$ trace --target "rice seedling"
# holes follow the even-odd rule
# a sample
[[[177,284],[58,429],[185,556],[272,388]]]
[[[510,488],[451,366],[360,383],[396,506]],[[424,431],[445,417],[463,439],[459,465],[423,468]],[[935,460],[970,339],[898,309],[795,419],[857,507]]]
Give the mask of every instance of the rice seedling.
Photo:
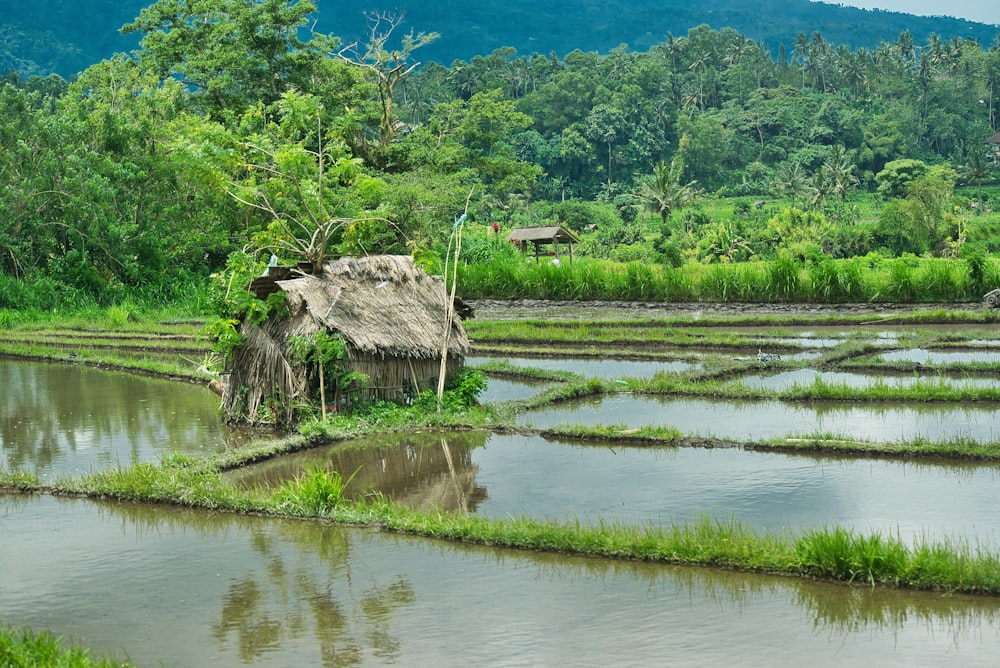
[[[361,469],[355,470],[346,480],[338,471],[317,465],[312,465],[307,467],[302,476],[295,480],[284,483],[274,492],[274,500],[279,511],[290,515],[322,516],[337,507],[344,497],[345,490]]]
[[[658,426],[637,427],[621,424],[615,425],[596,425],[592,426],[570,425],[559,425],[545,429],[541,432],[542,436],[547,437],[576,440],[584,442],[594,442],[605,446],[610,443],[623,444],[652,444],[667,445],[679,440],[684,436],[680,431],[672,427]]]

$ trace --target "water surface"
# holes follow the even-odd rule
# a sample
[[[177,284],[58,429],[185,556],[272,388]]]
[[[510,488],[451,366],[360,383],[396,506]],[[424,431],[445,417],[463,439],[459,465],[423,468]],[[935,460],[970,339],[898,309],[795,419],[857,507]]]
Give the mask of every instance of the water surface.
[[[237,430],[224,428],[219,421],[219,397],[206,389],[186,383],[138,376],[134,374],[96,369],[80,365],[0,360],[0,387],[6,388],[0,396],[0,468],[16,469],[39,473],[43,479],[61,475],[86,473],[142,461],[155,461],[161,455],[176,452],[195,455],[219,452],[231,442],[240,442],[243,438]]]
[[[1000,351],[992,349],[979,351],[971,350],[930,350],[922,348],[909,349],[880,353],[877,358],[887,362],[896,362],[901,361],[908,362],[934,364],[979,363],[1000,364]]]
[[[702,666],[995,666],[1000,633],[1000,598],[891,591],[684,567],[628,563],[483,548],[332,526],[321,522],[280,520],[37,496],[0,497],[0,606],[5,624],[45,629],[84,643],[98,652],[127,656],[140,665],[205,666],[638,666],[665,665]]]
[[[472,366],[494,361],[503,361],[515,366],[576,373],[588,377],[617,378],[627,377],[648,378],[659,372],[684,372],[701,368],[701,363],[681,360],[659,361],[630,360],[609,358],[527,357],[482,356],[466,358],[466,362]]]
[[[519,424],[542,428],[563,425],[671,426],[687,434],[748,441],[822,433],[830,433],[848,438],[885,442],[896,442],[920,437],[936,440],[964,437],[988,443],[1000,438],[1000,411],[994,404],[956,404],[936,403],[903,405],[854,402],[801,402],[705,400],[619,394],[584,400],[565,402],[520,414],[518,420]]]
[[[585,522],[622,521],[634,525],[688,523],[707,515],[726,520],[732,518],[754,528],[797,533],[810,528],[836,525],[866,533],[877,531],[907,539],[960,537],[1000,547],[995,521],[996,491],[1000,485],[1000,466],[949,462],[916,462],[744,451],[736,448],[623,447],[619,445],[584,445],[548,440],[536,435],[457,432],[369,438],[298,452],[231,473],[231,479],[245,487],[274,486],[297,477],[310,466],[322,466],[357,476],[347,491],[356,498],[376,492],[412,508],[428,511],[470,512],[496,518],[523,516]]]
[[[994,377],[976,376],[922,375],[901,375],[855,372],[842,372],[822,371],[807,368],[779,372],[750,374],[741,376],[733,382],[757,389],[786,390],[795,387],[812,387],[817,380],[828,385],[843,385],[858,389],[870,388],[875,386],[896,387],[911,387],[919,384],[925,386],[953,389],[964,388],[996,388],[999,381]]]
[[[518,379],[487,377],[487,388],[479,397],[480,403],[498,403],[506,401],[530,399],[551,384],[549,382],[526,379]]]

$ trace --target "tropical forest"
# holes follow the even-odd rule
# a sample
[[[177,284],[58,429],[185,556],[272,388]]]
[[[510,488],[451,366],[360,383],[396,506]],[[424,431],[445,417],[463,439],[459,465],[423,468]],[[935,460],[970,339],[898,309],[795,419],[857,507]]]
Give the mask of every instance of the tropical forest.
[[[640,264],[670,273],[680,267],[787,261],[809,268],[835,260],[844,271],[900,258],[967,260],[976,280],[943,288],[944,293],[895,294],[893,286],[844,286],[845,294],[821,286],[743,291],[766,299],[903,300],[971,299],[991,285],[992,265],[981,260],[994,251],[996,155],[987,142],[996,132],[1000,48],[956,37],[917,43],[906,31],[870,50],[829,43],[819,31],[801,34],[778,54],[732,30],[699,26],[637,54],[623,46],[608,53],[519,54],[507,48],[447,65],[420,62],[421,49],[439,37],[433,30],[402,32],[398,14],[371,13],[367,38],[357,42],[306,31],[315,5],[219,2],[198,10],[158,1],[122,29],[141,36],[140,50],[96,63],[68,82],[56,75],[22,78],[11,71],[4,85],[0,161],[4,181],[0,305],[9,308],[50,308],[134,298],[168,300],[201,290],[230,262],[266,262],[273,247],[283,256],[304,250],[295,244],[320,222],[339,220],[324,241],[330,255],[407,253],[432,264],[441,259],[453,220],[465,210],[476,230],[559,224],[580,235],[579,260]],[[508,284],[498,274],[513,258],[502,236],[472,235],[465,245],[463,291],[468,296],[606,298],[583,281],[550,295],[527,279]],[[741,294],[720,294],[693,278],[671,295],[635,293],[622,298],[729,299]]]

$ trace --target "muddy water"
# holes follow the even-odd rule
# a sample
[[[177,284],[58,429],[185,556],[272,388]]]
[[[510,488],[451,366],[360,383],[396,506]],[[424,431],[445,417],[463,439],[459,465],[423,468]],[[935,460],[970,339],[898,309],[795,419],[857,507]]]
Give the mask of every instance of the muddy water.
[[[832,372],[813,369],[799,369],[789,371],[743,375],[733,382],[752,388],[778,390],[792,389],[794,386],[811,387],[817,380],[828,385],[843,385],[854,388],[860,389],[883,385],[887,387],[910,387],[920,384],[926,386],[949,388],[996,388],[1000,380],[994,377],[934,375],[896,375],[850,372]]]
[[[977,351],[954,351],[930,350],[918,348],[894,351],[879,354],[878,358],[887,362],[895,362],[902,361],[918,363],[943,364],[966,363],[977,363],[1000,364],[1000,351],[995,350]]]
[[[298,476],[310,465],[322,465],[346,473],[359,471],[348,492],[357,498],[376,491],[415,509],[473,513],[493,517],[524,516],[595,523],[602,519],[638,524],[688,523],[708,514],[723,519],[734,518],[754,528],[798,532],[806,528],[835,524],[867,533],[874,530],[904,537],[968,537],[1000,547],[995,520],[995,495],[1000,482],[1000,466],[873,460],[750,452],[738,449],[662,448],[581,445],[551,441],[532,435],[441,433],[374,438],[319,448],[255,465],[230,475],[241,486],[275,485]]]
[[[0,606],[5,624],[44,628],[146,666],[242,666],[472,666],[803,666],[994,666],[1000,635],[1000,599],[903,592],[707,570],[533,554],[444,543],[320,524],[40,497],[0,497]]]
[[[918,405],[874,404],[865,405],[846,402],[715,401],[711,400],[666,398],[621,394],[588,400],[566,402],[519,415],[519,423],[539,428],[566,425],[672,426],[686,434],[741,440],[755,440],[820,433],[830,433],[848,438],[893,442],[921,437],[936,440],[947,439],[959,436],[986,442],[1000,439],[1000,411],[993,405],[922,404]]]
[[[617,378],[625,377],[648,378],[659,372],[683,372],[700,368],[700,363],[680,360],[662,361],[644,361],[602,358],[510,357],[492,356],[468,357],[465,362],[471,366],[498,361],[506,362],[515,366],[560,371],[567,371],[590,377]]]
[[[141,461],[155,461],[162,453],[181,452],[193,455],[222,451],[228,442],[238,442],[242,437],[234,430],[225,429],[220,425],[217,396],[207,390],[186,384],[73,365],[0,360],[0,419],[0,467],[37,472],[45,479],[54,475],[80,474]]]
[[[525,400],[533,397],[551,384],[544,381],[537,381],[488,377],[486,390],[478,397],[482,403],[496,403],[515,400]]]

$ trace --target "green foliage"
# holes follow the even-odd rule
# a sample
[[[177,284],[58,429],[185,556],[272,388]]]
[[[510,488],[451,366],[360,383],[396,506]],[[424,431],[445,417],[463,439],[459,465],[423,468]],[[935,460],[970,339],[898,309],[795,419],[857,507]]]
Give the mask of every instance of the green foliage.
[[[358,385],[367,381],[367,375],[349,370],[348,365],[350,358],[347,343],[339,334],[322,330],[308,336],[302,335],[289,337],[286,343],[289,360],[295,363],[314,365],[323,378],[324,390],[328,387],[333,398],[333,405],[339,410],[341,400],[351,394]],[[325,402],[326,396],[319,396],[320,400]]]
[[[467,236],[463,241],[460,259],[468,264],[484,263],[498,260],[515,261],[519,255],[516,249],[502,234],[482,234]]]
[[[341,473],[328,467],[313,464],[307,466],[301,477],[282,484],[272,495],[279,511],[285,513],[313,517],[326,515],[342,503],[346,489],[359,472],[360,468],[344,479]]]
[[[126,303],[110,306],[107,311],[107,321],[110,326],[120,328],[126,326],[127,324],[138,320],[138,315],[135,304]]]
[[[794,301],[801,298],[801,266],[795,258],[783,252],[778,258],[767,264],[768,287],[767,294],[772,295],[779,301]]]
[[[893,40],[876,46],[865,58],[818,36],[797,43],[792,60],[779,60],[734,30],[697,27],[646,52],[571,53],[565,57],[523,56],[507,49],[448,67],[409,62],[415,48],[434,47],[436,33],[404,35],[400,49],[387,48],[399,16],[380,14],[366,44],[340,45],[337,39],[305,28],[316,3],[208,0],[188,4],[159,0],[125,27],[143,41],[135,57],[115,56],[86,69],[73,83],[8,77],[0,88],[0,249],[0,307],[53,308],[170,301],[219,269],[233,253],[249,255],[248,266],[214,280],[213,307],[223,318],[267,313],[240,288],[262,250],[317,266],[330,254],[440,253],[457,211],[509,225],[561,224],[588,237],[578,249],[597,257],[680,266],[680,258],[721,264],[773,257],[776,248],[806,262],[879,253],[956,257],[967,242],[997,251],[996,196],[981,141],[994,132],[978,100],[990,99],[999,64],[991,51],[968,39],[946,46],[937,37],[905,50]],[[541,295],[615,294],[625,272],[608,272],[608,285],[597,286],[594,272],[524,275],[512,261],[494,277],[508,296],[518,283]],[[686,209],[696,180],[723,193],[766,193],[770,184],[783,201],[705,201],[703,212]],[[470,241],[468,263],[480,264],[510,253],[501,243]],[[952,196],[958,173],[974,188],[978,206]],[[661,237],[650,234],[639,208],[660,216]],[[758,270],[714,284],[758,283]],[[845,295],[830,279],[818,291]],[[883,198],[853,192],[877,186]],[[641,294],[681,291],[661,286]]]
[[[679,156],[675,156],[669,167],[665,162],[660,162],[654,167],[652,176],[640,181],[637,197],[644,209],[660,216],[664,227],[673,213],[680,210],[698,198],[701,194],[696,187],[696,182],[692,181],[683,184],[684,165]]]
[[[233,351],[243,343],[243,338],[239,331],[239,320],[232,318],[225,319],[218,318],[206,323],[203,333],[207,338],[215,342],[213,350],[223,355],[223,358],[227,360],[231,358]]]
[[[0,628],[0,665],[22,668],[124,668],[134,665],[129,662],[120,662],[106,658],[93,656],[90,651],[77,645],[71,645],[46,631],[36,633],[26,629],[16,630],[8,628]]]
[[[459,410],[479,405],[479,398],[487,388],[487,382],[485,374],[477,369],[464,367],[457,372],[447,388],[442,401],[443,406],[451,410]]]
[[[892,161],[886,164],[884,168],[875,177],[878,184],[878,191],[887,199],[901,198],[907,195],[909,186],[913,181],[927,172],[928,165],[920,160],[906,158]]]
[[[853,260],[839,263],[827,258],[809,266],[808,271],[809,278],[812,288],[812,299],[825,303],[848,303],[865,301],[866,289],[864,281],[864,268],[861,261]]]
[[[598,229],[608,226],[615,226],[620,222],[613,210],[608,204],[571,199],[563,201],[552,203],[542,208],[540,212],[542,218],[551,220],[555,223],[580,234],[587,229]]]
[[[175,76],[196,90],[202,106],[215,113],[240,112],[262,98],[265,104],[275,101],[288,89],[308,83],[324,53],[336,44],[335,39],[313,32],[309,41],[299,40],[300,29],[306,26],[316,7],[312,2],[298,0],[288,3],[277,3],[260,0],[206,0],[196,3],[178,3],[171,0],[159,0],[144,9],[134,21],[122,27],[123,34],[142,33],[140,59],[164,78]]]

